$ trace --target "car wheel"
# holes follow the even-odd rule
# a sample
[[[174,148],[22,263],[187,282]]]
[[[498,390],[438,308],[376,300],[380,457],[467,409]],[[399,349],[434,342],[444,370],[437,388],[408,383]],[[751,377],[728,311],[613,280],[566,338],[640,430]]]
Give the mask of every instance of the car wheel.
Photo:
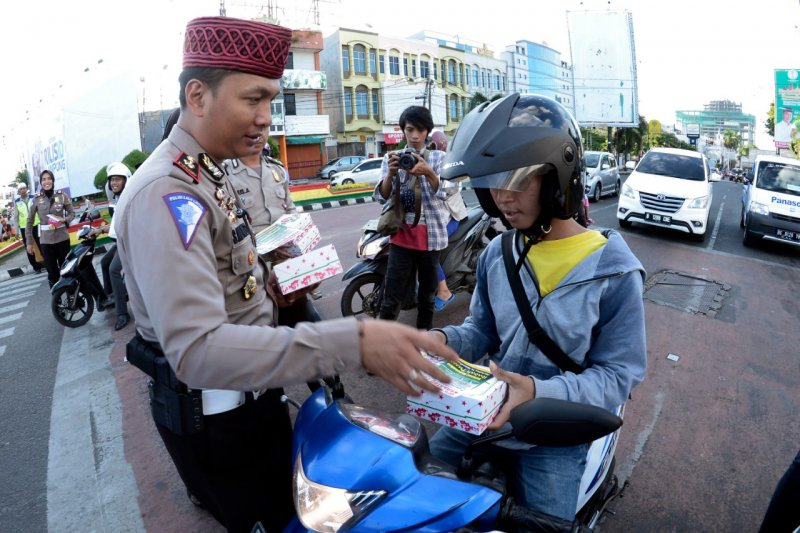
[[[601,191],[601,187],[600,183],[597,183],[593,191],[592,198],[593,202],[599,202],[602,196]]]
[[[332,179],[334,175],[337,172],[334,170],[330,170],[328,174],[328,179]]]
[[[622,219],[618,219],[619,226],[622,228],[631,228],[632,226],[632,222],[627,220]]]
[[[707,233],[708,233],[706,230],[705,232],[701,234],[693,233],[691,237],[693,241],[701,243],[705,241]]]
[[[342,182],[343,185],[352,184],[354,183],[354,180],[352,179],[346,178],[348,179],[344,179]]]
[[[618,196],[621,189],[621,185],[620,180],[617,180],[615,184],[615,187],[612,194],[613,197],[617,197]]]
[[[755,245],[758,239],[755,234],[749,231],[746,221],[745,223],[743,233],[743,244],[749,247]]]

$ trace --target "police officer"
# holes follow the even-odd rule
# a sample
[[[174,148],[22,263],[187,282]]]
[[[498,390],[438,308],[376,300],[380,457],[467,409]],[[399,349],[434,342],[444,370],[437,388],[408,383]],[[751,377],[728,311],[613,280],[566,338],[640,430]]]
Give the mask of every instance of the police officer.
[[[38,214],[34,215],[30,232],[26,231],[29,214],[31,199],[28,193],[28,187],[26,183],[21,183],[18,188],[19,197],[15,201],[15,218],[25,246],[28,260],[35,273],[40,273],[44,266],[36,260],[35,253],[31,252],[27,246],[29,238],[33,238],[39,248],[40,247],[38,233],[39,218]]]
[[[296,209],[290,194],[288,174],[282,163],[277,159],[270,157],[269,145],[265,145],[261,152],[226,161],[230,180],[247,212],[252,230],[256,234],[276,221],[281,215],[295,213]],[[295,300],[290,306],[283,308],[279,316],[279,324],[293,326],[302,321],[320,321],[321,317],[307,296]],[[280,248],[271,253],[275,255],[270,259],[280,259],[286,257]],[[309,384],[314,388],[313,382]]]
[[[286,407],[279,402],[280,387],[358,368],[368,369],[408,395],[417,393],[411,385],[437,390],[419,374],[420,370],[447,381],[447,377],[419,355],[421,348],[454,360],[457,355],[444,345],[421,332],[393,322],[342,319],[299,324],[294,328],[276,326],[279,307],[287,304],[273,275],[267,271],[257,256],[254,239],[221,162],[260,151],[271,123],[270,103],[280,93],[280,83],[291,40],[291,31],[279,26],[224,17],[206,17],[189,21],[185,34],[183,71],[179,77],[181,112],[177,125],[134,175],[118,205],[114,224],[138,337],[128,347],[135,353],[145,353],[138,339],[165,358],[193,408],[200,389],[202,419],[189,418],[188,430],[156,401],[150,403],[157,428],[187,488],[230,531],[250,531],[257,519],[270,531],[280,531],[293,514],[291,494],[291,424]],[[159,391],[156,379],[152,398],[159,401]]]
[[[54,176],[50,170],[43,170],[39,177],[41,190],[33,199],[26,226],[26,234],[32,234],[34,222],[39,218],[39,238],[40,248],[48,275],[48,281],[50,288],[58,281],[60,274],[60,269],[70,249],[69,224],[74,217],[74,209],[68,195],[61,191],[54,189],[55,181]],[[27,244],[27,253],[33,253],[33,244]]]

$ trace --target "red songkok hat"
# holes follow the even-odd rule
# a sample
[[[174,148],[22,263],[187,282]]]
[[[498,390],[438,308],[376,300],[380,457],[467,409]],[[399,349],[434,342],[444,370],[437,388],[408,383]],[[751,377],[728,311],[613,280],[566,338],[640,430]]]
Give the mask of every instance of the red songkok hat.
[[[225,17],[201,17],[192,20],[187,24],[184,45],[183,68],[194,67],[217,68],[232,70],[261,76],[272,79],[281,79],[290,47],[292,33],[290,29],[268,23]]]

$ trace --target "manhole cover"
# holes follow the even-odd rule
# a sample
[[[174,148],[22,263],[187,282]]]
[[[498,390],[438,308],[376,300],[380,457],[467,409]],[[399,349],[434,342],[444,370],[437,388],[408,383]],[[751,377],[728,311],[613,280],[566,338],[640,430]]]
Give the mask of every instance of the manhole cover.
[[[714,318],[721,307],[724,298],[731,286],[676,271],[661,271],[656,273],[648,279],[645,285],[644,298],[656,304],[670,307],[694,314],[702,314]]]

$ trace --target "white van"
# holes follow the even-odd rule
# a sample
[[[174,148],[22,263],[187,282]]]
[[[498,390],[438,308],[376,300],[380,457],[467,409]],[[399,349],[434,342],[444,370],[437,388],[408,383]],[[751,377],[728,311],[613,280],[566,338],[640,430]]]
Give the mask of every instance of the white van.
[[[712,189],[709,166],[705,156],[695,151],[670,148],[653,148],[647,152],[624,183],[619,199],[617,213],[619,225],[624,228],[631,226],[633,222],[669,228],[687,233],[700,242],[705,238],[712,201]]]
[[[763,239],[800,245],[800,161],[778,156],[758,156],[755,162],[753,179],[744,187],[741,219],[740,224],[743,229],[743,243],[749,246]]]

